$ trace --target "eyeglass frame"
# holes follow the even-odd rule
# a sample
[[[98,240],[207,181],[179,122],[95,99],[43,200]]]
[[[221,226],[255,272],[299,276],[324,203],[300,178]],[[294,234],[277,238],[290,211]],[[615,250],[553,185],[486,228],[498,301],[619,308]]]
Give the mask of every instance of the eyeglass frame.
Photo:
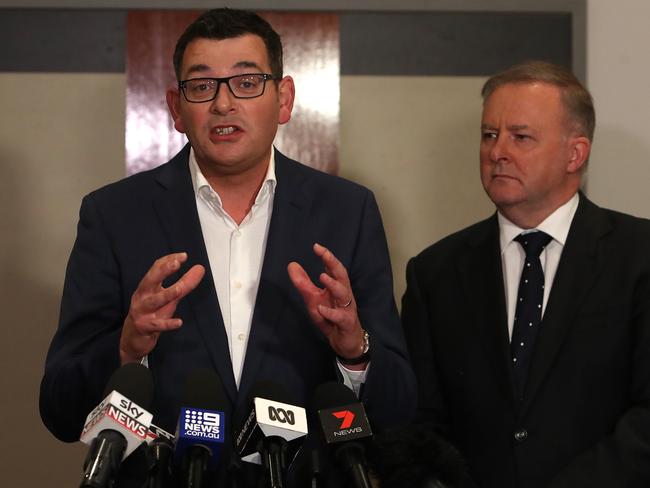
[[[218,94],[222,83],[225,83],[232,95],[238,99],[253,99],[261,96],[265,93],[266,82],[270,80],[279,81],[281,78],[268,73],[243,73],[227,77],[201,77],[182,80],[178,82],[178,89],[182,92],[185,99],[188,103],[205,103],[215,100]],[[261,76],[263,81],[263,87],[260,94],[252,96],[239,96],[235,94],[229,82],[232,79],[246,76]],[[196,80],[210,80],[217,83],[216,89],[213,97],[212,98],[200,101],[193,101],[188,98],[185,89],[185,83]]]

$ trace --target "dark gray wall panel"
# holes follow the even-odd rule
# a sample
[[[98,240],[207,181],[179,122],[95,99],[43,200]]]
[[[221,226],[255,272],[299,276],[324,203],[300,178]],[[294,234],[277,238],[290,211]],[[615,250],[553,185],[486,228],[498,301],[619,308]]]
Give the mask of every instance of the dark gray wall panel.
[[[489,75],[514,63],[528,59],[544,59],[572,67],[572,21],[570,13],[510,13],[488,12],[423,12],[419,13],[349,13],[341,15],[341,75],[433,75],[474,76]]]
[[[33,10],[10,9],[0,11],[0,72],[124,72],[125,66],[126,15],[125,11],[81,10]]]

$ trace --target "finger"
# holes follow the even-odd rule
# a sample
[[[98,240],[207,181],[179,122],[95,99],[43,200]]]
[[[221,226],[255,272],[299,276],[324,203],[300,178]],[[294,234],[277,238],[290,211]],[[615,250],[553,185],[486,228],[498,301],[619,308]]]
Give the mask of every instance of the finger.
[[[349,286],[333,278],[326,273],[322,273],[319,278],[321,282],[329,292],[336,306],[340,308],[346,308],[354,302],[353,294]]]
[[[201,265],[193,265],[178,281],[166,288],[157,287],[155,292],[148,292],[140,289],[136,290],[135,296],[141,299],[136,301],[135,308],[144,312],[153,312],[166,306],[171,302],[179,300],[196,288],[205,274],[205,268]]]
[[[187,261],[187,253],[183,252],[179,253],[175,253],[164,256],[155,261],[154,263],[144,276],[138,287],[143,291],[151,291],[156,290],[162,286],[163,280],[178,270],[183,262]]]
[[[172,286],[176,288],[176,294],[178,299],[182,298],[195,289],[203,278],[205,274],[205,270],[204,266],[198,264],[193,266]]]
[[[150,326],[151,333],[156,332],[163,332],[177,329],[181,327],[183,323],[182,319],[178,318],[158,318],[152,320]]]
[[[306,301],[310,296],[320,293],[321,289],[315,286],[302,266],[296,262],[290,262],[287,268],[288,274],[294,286]]]
[[[317,243],[315,243],[313,248],[316,255],[320,257],[322,261],[327,273],[334,278],[342,281],[346,283],[349,283],[348,273],[345,267],[329,249]]]
[[[325,318],[329,323],[334,324],[340,332],[347,333],[352,333],[355,329],[355,324],[357,323],[356,314],[352,313],[347,309],[343,308],[335,308],[319,305],[318,310],[321,316]]]

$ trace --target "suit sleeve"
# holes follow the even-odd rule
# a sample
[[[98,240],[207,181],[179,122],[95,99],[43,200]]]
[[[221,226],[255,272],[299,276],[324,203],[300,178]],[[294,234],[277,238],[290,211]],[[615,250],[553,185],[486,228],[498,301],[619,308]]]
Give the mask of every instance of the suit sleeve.
[[[394,299],[392,274],[386,239],[378,207],[372,194],[369,191],[364,206],[355,253],[349,270],[350,278],[357,305],[360,322],[370,335],[371,360],[361,398],[376,430],[408,422],[414,415],[416,400],[415,378],[412,371]]]
[[[553,480],[548,488],[571,488],[579,486],[591,486],[640,488],[650,486],[650,272],[646,272],[642,280],[636,283],[634,296],[632,300],[631,323],[616,325],[628,327],[633,331],[631,342],[630,394],[629,407],[621,416],[611,434],[597,441],[593,447],[583,452],[570,462]],[[592,407],[597,409],[598,405]]]
[[[413,258],[407,263],[406,277],[407,287],[402,300],[402,320],[406,340],[417,382],[418,390],[417,420],[434,424],[437,430],[446,432],[447,417],[436,369],[432,341],[432,335],[430,319],[428,308],[417,273],[417,258]]]
[[[70,442],[78,440],[86,416],[100,401],[107,381],[111,374],[119,365],[119,340],[125,306],[121,298],[118,267],[109,244],[109,237],[103,229],[101,219],[90,197],[85,197],[82,203],[76,238],[67,267],[58,327],[49,349],[40,390],[40,412],[44,423],[55,436],[64,441]]]
[[[438,434],[442,437],[438,442],[444,445],[442,438],[446,437],[448,430],[447,426],[448,418],[436,370],[435,361],[432,344],[431,324],[426,300],[417,273],[417,257],[408,261],[406,273],[407,287],[402,300],[402,320],[406,340],[417,382],[418,402],[416,416],[416,424],[424,431],[431,429],[435,432],[430,434],[434,439]],[[466,488],[477,488],[474,482],[467,473],[465,462],[460,453],[454,447],[450,448],[458,458],[458,464],[453,471],[457,480],[455,486]],[[418,467],[434,474],[439,470],[444,471],[445,464],[441,458],[431,458],[432,465]]]

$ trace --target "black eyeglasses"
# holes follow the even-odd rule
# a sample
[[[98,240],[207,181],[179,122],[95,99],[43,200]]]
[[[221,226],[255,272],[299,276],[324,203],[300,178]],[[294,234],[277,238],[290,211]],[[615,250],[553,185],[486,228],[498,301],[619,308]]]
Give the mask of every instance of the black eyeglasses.
[[[183,93],[186,100],[192,103],[199,103],[211,101],[216,98],[221,83],[225,83],[234,97],[243,99],[260,97],[264,92],[265,86],[267,80],[277,80],[278,78],[270,74],[256,73],[251,73],[219,78],[197,78],[180,81],[178,84],[179,88]]]

